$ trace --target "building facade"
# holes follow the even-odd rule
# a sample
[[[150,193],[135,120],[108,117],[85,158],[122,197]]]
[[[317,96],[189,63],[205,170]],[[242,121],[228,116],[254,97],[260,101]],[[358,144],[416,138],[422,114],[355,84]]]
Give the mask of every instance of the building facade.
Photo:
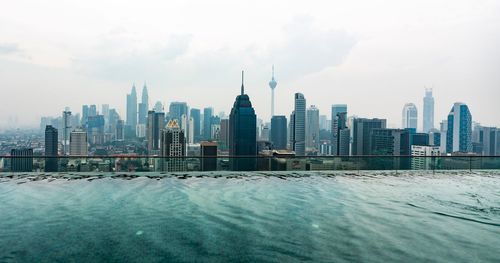
[[[455,103],[452,108],[448,116],[447,122],[446,143],[446,152],[449,153],[459,152],[466,153],[472,153],[472,116],[467,105],[463,103]]]
[[[257,125],[257,117],[248,95],[244,93],[243,74],[242,72],[242,77],[241,94],[237,96],[230,113],[229,122],[229,144],[230,166],[231,170],[236,171],[252,171],[256,169],[256,161],[255,157],[257,154],[257,133],[256,129]]]
[[[58,130],[52,126],[51,125],[47,125],[45,129],[45,171],[48,172],[57,172],[58,170]]]

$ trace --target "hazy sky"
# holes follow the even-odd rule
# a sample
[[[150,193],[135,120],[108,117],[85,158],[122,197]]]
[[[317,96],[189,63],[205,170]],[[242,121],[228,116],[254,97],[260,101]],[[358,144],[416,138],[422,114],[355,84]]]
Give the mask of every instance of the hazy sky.
[[[144,80],[148,84],[151,105],[156,102],[186,101],[192,107],[214,106],[216,112],[229,112],[240,86],[240,70],[245,69],[245,86],[259,118],[267,120],[270,114],[270,88],[271,66],[275,63],[277,86],[277,114],[289,115],[293,107],[293,92],[303,92],[309,105],[316,105],[322,114],[330,115],[330,104],[347,103],[350,115],[387,118],[390,126],[400,127],[402,107],[408,102],[416,103],[419,111],[419,129],[422,124],[422,100],[425,86],[434,88],[436,126],[446,116],[455,101],[468,103],[474,120],[485,125],[500,125],[500,0],[444,0],[290,1],[219,1],[185,1],[61,0],[39,1],[18,0],[4,2],[0,10],[0,128],[16,122],[18,126],[38,125],[40,116],[59,116],[66,105],[80,113],[82,104],[110,104],[125,118],[126,95],[135,81],[140,96]]]

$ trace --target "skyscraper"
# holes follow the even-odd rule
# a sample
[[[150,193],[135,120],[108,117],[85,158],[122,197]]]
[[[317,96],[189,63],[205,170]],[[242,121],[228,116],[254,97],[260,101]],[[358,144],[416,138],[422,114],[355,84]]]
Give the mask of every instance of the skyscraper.
[[[212,122],[213,112],[213,108],[207,107],[209,108],[204,108],[204,112],[203,119],[204,117],[203,124],[203,139],[206,140],[210,140],[213,138],[211,137],[212,131]]]
[[[169,108],[169,119],[171,120],[176,119],[181,128],[183,128],[181,126],[182,116],[185,115],[187,116],[188,114],[188,107],[186,102],[171,102]]]
[[[138,110],[139,111],[138,116],[138,120],[139,124],[146,124],[148,112],[149,110],[149,101],[148,90],[145,82],[142,91],[141,99],[141,103],[139,103]]]
[[[68,109],[63,112],[63,127],[62,125],[63,131],[63,155],[67,155],[69,151],[69,135],[71,131],[71,111],[68,110],[70,109]]]
[[[102,115],[96,115],[94,116],[89,116],[88,120],[88,124],[87,133],[88,142],[93,145],[99,145],[104,143],[104,127],[105,123],[104,116]]]
[[[127,94],[127,105],[126,110],[127,108],[127,115],[126,124],[130,130],[130,134],[135,134],[136,132],[137,119],[138,115],[137,108],[137,96],[135,84],[133,86],[130,94]]]
[[[386,119],[373,119],[357,118],[353,120],[353,137],[352,148],[352,155],[370,155],[370,147],[371,133],[373,129],[380,128],[386,128]]]
[[[58,130],[52,126],[51,125],[47,125],[45,131],[45,171],[48,172],[57,172],[58,164],[58,158],[57,160],[58,152]]]
[[[82,127],[86,127],[89,114],[89,112],[90,110],[88,105],[83,105],[82,108],[82,116],[81,123]]]
[[[148,153],[151,154],[155,154],[160,148],[160,143],[161,131],[165,126],[164,121],[165,123],[165,114],[162,112],[149,111],[148,114],[146,130],[147,145]]]
[[[269,85],[271,89],[271,119],[275,114],[275,98],[274,94],[276,86],[277,86],[277,82],[275,81],[274,74],[274,66],[273,64],[272,71],[272,78],[270,82],[269,81]]]
[[[340,133],[341,135],[342,130],[347,129],[347,104],[333,104],[331,110],[331,131],[332,137],[331,141],[332,149],[332,155],[340,155],[340,146],[341,138]],[[349,144],[349,140],[346,141],[346,134],[345,130],[343,138],[342,143],[346,143]],[[346,149],[345,145],[342,145],[345,154],[345,149]],[[349,147],[347,144],[347,149]]]
[[[467,105],[463,103],[457,102],[453,106],[448,116],[447,122],[446,147],[446,152],[448,153],[459,152],[468,153],[472,152],[472,118],[471,114]]]
[[[76,129],[70,133],[70,144],[69,155],[74,156],[84,156],[88,154],[88,149],[87,132],[81,129]]]
[[[181,157],[185,156],[186,146],[184,131],[180,127],[176,119],[173,119],[168,122],[166,129],[161,130],[161,144],[160,151],[162,157]],[[162,160],[163,170],[172,172],[181,171],[185,171],[185,160],[182,158],[166,158]]]
[[[232,157],[247,156],[251,156],[250,158],[230,158],[230,166],[232,170],[239,171],[251,171],[256,169],[256,160],[253,156],[257,156],[257,143],[256,126],[257,118],[248,95],[244,93],[243,72],[242,73],[242,77],[241,94],[237,96],[230,114],[229,125],[229,155]]]
[[[411,128],[417,130],[418,116],[417,109],[414,103],[408,103],[406,104],[405,104],[403,109],[402,112],[402,128]]]
[[[350,133],[350,129],[347,128],[347,112],[343,112],[339,111],[333,120],[332,131],[332,155],[340,155],[344,156],[349,155]]]
[[[271,132],[270,141],[272,142],[274,149],[279,150],[285,150],[287,147],[287,120],[285,116],[280,116],[276,115],[272,117],[271,122]]]
[[[195,108],[192,108],[190,111],[190,116],[193,120],[193,126],[189,128],[193,130],[193,138],[195,143],[199,142],[201,139],[201,125],[200,110]]]
[[[311,105],[307,110],[306,115],[306,147],[307,151],[318,151],[319,149],[319,140],[320,142],[319,135],[319,110],[315,105]]]
[[[291,130],[292,131],[291,138],[291,145],[293,150],[297,156],[305,156],[305,141],[306,133],[305,129],[306,119],[306,100],[303,94],[299,93],[295,93],[294,98],[294,111],[292,115],[293,120],[291,120],[292,125]]]
[[[425,96],[423,99],[423,132],[428,132],[432,129],[434,128],[434,99],[432,93],[432,89],[426,89],[425,92]]]

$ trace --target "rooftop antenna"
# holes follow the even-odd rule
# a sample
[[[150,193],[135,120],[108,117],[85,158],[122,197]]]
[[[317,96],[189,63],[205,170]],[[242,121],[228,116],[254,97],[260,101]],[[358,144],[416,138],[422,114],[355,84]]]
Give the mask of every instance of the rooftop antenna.
[[[241,91],[241,95],[245,94],[244,93],[244,72],[242,69],[242,78]]]

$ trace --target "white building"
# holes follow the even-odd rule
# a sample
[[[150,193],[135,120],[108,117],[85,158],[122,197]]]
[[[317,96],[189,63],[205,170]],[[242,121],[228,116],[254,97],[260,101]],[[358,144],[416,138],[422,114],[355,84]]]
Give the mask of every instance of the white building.
[[[433,169],[437,163],[437,159],[431,157],[436,157],[441,155],[440,147],[436,146],[425,146],[411,145],[411,153],[412,157],[411,162],[411,168],[414,170],[426,170]]]

